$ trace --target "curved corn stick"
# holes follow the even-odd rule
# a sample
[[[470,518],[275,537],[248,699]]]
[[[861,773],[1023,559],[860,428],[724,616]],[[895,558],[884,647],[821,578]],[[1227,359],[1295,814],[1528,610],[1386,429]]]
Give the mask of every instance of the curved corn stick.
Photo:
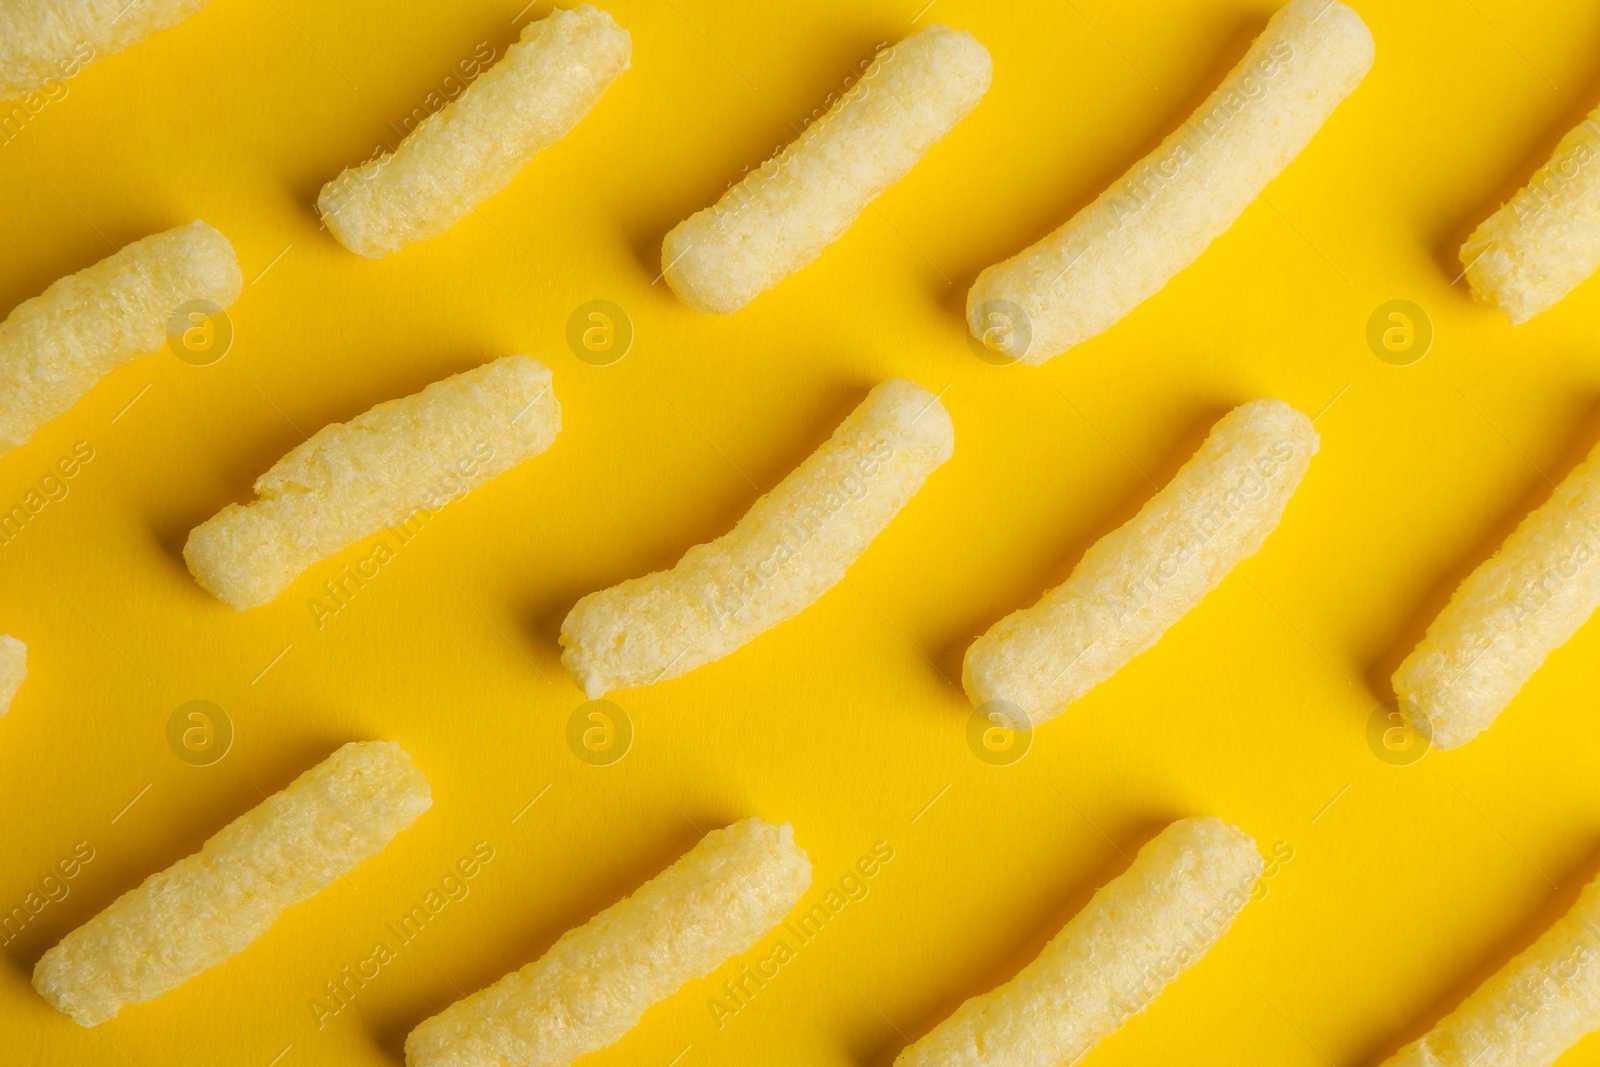
[[[72,76],[98,58],[125,51],[161,31],[175,26],[206,7],[210,0],[9,0],[0,6],[0,101],[20,96]]]
[[[966,1001],[956,1012],[896,1058],[896,1067],[1031,1067],[1073,1064],[1150,1003],[1227,932],[1263,872],[1263,862],[1250,836],[1212,816],[1176,821],[1139,851],[1130,869],[1108,883],[1014,979],[997,989]]]
[[[244,282],[234,251],[225,236],[201,220],[135,241],[101,262],[53,283],[40,295],[18,305],[0,326],[0,455],[27,443],[41,427],[63,414],[108,373],[142,355],[155,352],[166,343],[171,316],[187,303],[208,302],[223,308],[234,303]]]
[[[1306,146],[1334,109],[1360,82],[1373,62],[1374,46],[1370,32],[1355,11],[1336,0],[1294,0],[1274,15],[1243,59],[1191,118],[1121,179],[1054,233],[1010,259],[983,271],[967,296],[970,333],[1001,353],[1035,366],[1109,329],[1201,255]]]
[[[526,25],[517,43],[457,99],[423,121],[390,153],[344,172],[322,188],[317,205],[331,233],[349,250],[376,259],[413,242],[439,236],[473,211],[483,201],[503,190],[534,157],[566,136],[593,107],[613,81],[630,66],[631,37],[608,13],[585,4],[571,10],[556,9],[546,18]]]
[[[510,356],[431,384],[417,394],[378,405],[349,422],[329,424],[286,455],[254,483],[259,499],[246,505],[231,504],[191,532],[183,551],[186,562],[199,584],[237,611],[270,603],[304,570],[370,535],[399,524],[421,509],[434,510],[550,447],[562,424],[549,369],[526,356]]]
[[[515,1064],[521,1067],[562,1067],[620,1040],[653,1005],[667,998],[689,980],[709,974],[725,961],[751,948],[792,909],[811,884],[811,863],[795,842],[791,828],[751,819],[709,833],[696,847],[634,893],[563,936],[539,959],[422,1023],[406,1038],[406,1067],[478,1067],[489,1064]]]
[[[0,718],[8,713],[16,693],[27,676],[26,655],[26,647],[23,642],[9,635],[0,635]]]
[[[782,151],[727,192],[715,206],[702,210],[670,231],[663,242],[662,259],[666,280],[683,302],[696,310],[726,314],[740,309],[764,291],[813,261],[846,231],[871,202],[899,180],[981,100],[992,80],[992,62],[986,49],[969,34],[937,24],[910,36],[877,57],[861,79],[819,120]]]
[[[1263,399],[1244,404],[1219,421],[1197,454],[1130,521],[1089,548],[1067,581],[1033,605],[1001,620],[966,650],[962,684],[975,706],[1001,701],[1023,711],[1033,727],[1054,717],[1156,642],[1242,561],[1255,553],[1275,528],[1320,443],[1308,417],[1279,400]]]
[[[1567,642],[1600,606],[1600,450],[1598,445],[1540,507],[1527,516],[1497,552],[1462,582],[1421,641],[1392,677],[1396,694],[1419,708],[1431,729],[1431,743],[1442,750],[1462,745],[1487,728],[1552,652]]]
[[[428,783],[403,750],[394,742],[350,743],[211,837],[199,852],[146,879],[44,954],[34,969],[33,985],[47,1001],[85,1027],[112,1019],[125,1005],[152,1000],[241,952],[267,931],[285,909],[304,901],[373,856],[432,805]]]
[[[1600,269],[1600,108],[1596,110],[1559,142],[1550,160],[1536,172],[1530,182],[1477,228],[1459,251],[1474,298],[1506,315],[1514,325],[1521,323],[1551,307]]]
[[[1534,943],[1490,978],[1422,1038],[1406,1046],[1385,1062],[1384,1067],[1552,1067],[1566,1050],[1600,1026],[1600,883],[1590,882],[1572,908]]]
[[[908,381],[892,379],[878,385],[821,448],[755,503],[729,534],[690,549],[674,568],[631,580],[581,599],[561,625],[562,662],[591,699],[611,691],[672,679],[733,652],[773,626],[802,612],[842,579],[847,569],[953,451],[953,426],[936,396]]]

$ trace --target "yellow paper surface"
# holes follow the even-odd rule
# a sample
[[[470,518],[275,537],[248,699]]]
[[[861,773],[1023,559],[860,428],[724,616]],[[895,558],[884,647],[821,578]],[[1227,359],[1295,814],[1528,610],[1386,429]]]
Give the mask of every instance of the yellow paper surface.
[[[1459,244],[1600,99],[1600,12],[1579,2],[1356,3],[1377,39],[1377,65],[1301,156],[1200,260],[1115,328],[1041,369],[985,364],[967,345],[962,305],[973,277],[1057,227],[1191,114],[1264,26],[1273,4],[1247,0],[987,4],[966,0],[836,0],[759,6],[723,0],[609,3],[634,40],[633,65],[571,134],[448,234],[371,263],[334,243],[309,206],[325,181],[396,141],[410,115],[519,33],[516,3],[354,5],[219,0],[183,25],[89,68],[0,142],[0,309],[138,237],[202,217],[229,235],[244,267],[231,351],[207,367],[161,352],[120,370],[0,466],[0,508],[34,499],[38,512],[0,546],[0,630],[28,642],[29,676],[0,727],[0,805],[7,814],[0,910],[23,906],[80,843],[94,855],[0,952],[0,1007],[10,1059],[101,1067],[189,1062],[220,1050],[243,1066],[392,1065],[415,1024],[523,963],[666,866],[710,829],[750,815],[792,824],[816,871],[804,908],[847,901],[734,1011],[723,986],[770,964],[773,940],[659,1006],[593,1065],[883,1065],[966,998],[1009,979],[1164,824],[1211,813],[1251,833],[1269,862],[1264,894],[1207,957],[1091,1057],[1095,1066],[1371,1063],[1419,1034],[1569,906],[1600,850],[1600,725],[1592,698],[1600,625],[1579,631],[1480,739],[1404,768],[1375,758],[1366,732],[1393,670],[1453,588],[1600,436],[1600,282],[1517,329],[1452,284]],[[816,447],[877,381],[894,375],[944,393],[957,450],[829,595],[737,653],[658,687],[611,694],[632,725],[631,751],[607,767],[568,748],[569,720],[584,701],[559,664],[559,622],[580,596],[667,565],[722,532]],[[1021,762],[995,767],[970,749],[960,656],[975,635],[1063,580],[1085,548],[1129,518],[1232,406],[1264,395],[1316,415],[1323,448],[1269,543],[1151,649],[1038,733]],[[435,807],[379,857],[290,913],[235,960],[88,1033],[38,999],[26,975],[57,939],[350,739],[395,739],[430,779]],[[184,537],[308,434],[453,373],[516,352],[551,366],[566,425],[552,450],[452,503],[381,554],[370,539],[307,574],[272,605],[240,615],[203,593],[179,558]],[[994,86],[979,107],[813,264],[729,318],[692,313],[657,279],[661,236],[771,154],[884,43],[935,20],[972,32],[995,57]],[[1403,298],[1431,316],[1432,351],[1408,368],[1380,362],[1366,342],[1373,311]],[[610,367],[578,359],[566,340],[573,311],[597,299],[626,309],[632,348]],[[232,748],[207,767],[174,756],[168,720],[196,699],[227,712]],[[399,947],[336,1013],[324,986],[367,968],[380,938]],[[445,904],[404,944],[388,930],[432,894]],[[604,744],[606,725],[580,718],[576,743]],[[1588,1041],[1562,1064],[1600,1064],[1600,1041]],[[323,583],[375,573],[332,601]]]

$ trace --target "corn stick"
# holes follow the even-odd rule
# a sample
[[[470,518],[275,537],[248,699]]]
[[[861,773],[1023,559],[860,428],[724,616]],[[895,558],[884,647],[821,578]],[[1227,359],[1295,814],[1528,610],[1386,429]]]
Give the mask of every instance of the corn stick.
[[[221,308],[233,304],[244,284],[234,250],[224,235],[200,220],[189,224],[135,241],[101,262],[53,283],[40,295],[18,305],[0,326],[0,456],[28,442],[40,428],[67,411],[107,374],[138,357],[155,352],[166,343],[172,315],[188,303],[207,302]]]
[[[709,833],[695,848],[627,898],[562,936],[544,956],[422,1023],[406,1038],[406,1067],[562,1067],[620,1040],[652,1006],[674,994],[686,981],[709,974],[725,961],[751,948],[791,910],[811,884],[811,863],[795,842],[791,828],[751,819]]]
[[[595,105],[613,81],[630,66],[631,37],[608,13],[585,4],[570,10],[556,9],[545,19],[529,23],[503,57],[455,100],[424,120],[402,140],[396,150],[341,173],[321,190],[317,205],[331,233],[349,250],[376,259],[417,241],[439,236],[504,188],[540,153],[565,137]]]
[[[1598,445],[1538,509],[1527,515],[1496,553],[1463,581],[1420,642],[1395,673],[1392,680],[1397,695],[1415,705],[1430,728],[1434,748],[1457,748],[1488,727],[1553,651],[1568,641],[1600,605],[1600,470],[1600,449]]]
[[[1250,836],[1212,816],[1176,821],[1139,851],[1130,869],[1108,883],[1014,979],[992,991],[972,998],[895,1060],[896,1067],[1038,1067],[1073,1064],[1132,1017],[1145,1010],[1168,985],[1203,956],[1229,928],[1263,872],[1263,862]]]
[[[1567,1049],[1600,1026],[1600,883],[1590,882],[1570,911],[1530,946],[1489,979],[1423,1037],[1385,1061],[1384,1067],[1552,1067]]]
[[[45,999],[84,1027],[110,1020],[126,1005],[152,1000],[243,951],[267,931],[284,910],[313,896],[376,854],[432,804],[428,783],[400,746],[392,742],[350,742],[285,788],[220,830],[196,853],[145,880],[45,953],[34,968],[33,985]]]
[[[978,103],[990,85],[993,64],[986,49],[969,34],[937,24],[912,35],[878,56],[862,77],[826,113],[783,150],[728,191],[715,205],[699,212],[667,233],[661,258],[666,280],[685,304],[697,310],[725,314],[740,309],[764,291],[812,262],[847,230],[872,201],[897,182]]]
[[[1005,355],[1036,366],[1105,331],[1162,288],[1232,225],[1271,180],[1299,155],[1339,103],[1355,89],[1373,63],[1374,45],[1370,32],[1355,11],[1336,0],[1294,0],[1274,15],[1242,60],[1190,119],[1123,177],[1057,231],[1007,261],[984,270],[968,294],[967,313],[971,334]]]
[[[733,652],[773,626],[802,612],[842,579],[847,569],[953,451],[953,426],[936,396],[908,381],[892,379],[877,386],[822,447],[755,503],[729,534],[690,549],[674,568],[631,580],[581,599],[562,623],[563,664],[592,700],[611,691],[673,678]]]
[[[1092,546],[1067,580],[1032,606],[1005,617],[968,648],[964,661],[963,686],[976,707],[996,701],[998,711],[1020,710],[1033,727],[1051,719],[1146,649],[1191,610],[1241,562],[1256,552],[1275,528],[1320,443],[1308,417],[1279,400],[1264,399],[1244,404],[1219,421],[1197,454],[1130,521]]]
[[[269,603],[310,566],[385,528],[399,525],[420,509],[432,511],[549,448],[560,428],[560,408],[552,391],[550,370],[526,356],[510,356],[431,384],[418,394],[378,405],[349,422],[329,424],[281,459],[254,483],[259,499],[246,505],[231,504],[191,532],[183,552],[190,570],[201,586],[238,611]]]

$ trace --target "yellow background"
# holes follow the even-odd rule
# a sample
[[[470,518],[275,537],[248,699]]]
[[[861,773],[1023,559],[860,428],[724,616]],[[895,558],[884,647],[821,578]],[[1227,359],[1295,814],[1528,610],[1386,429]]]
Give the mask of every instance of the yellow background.
[[[1600,435],[1599,281],[1518,329],[1470,302],[1452,251],[1600,97],[1600,10],[1575,2],[1361,0],[1379,47],[1376,67],[1300,158],[1202,259],[1112,331],[1039,369],[985,365],[967,347],[960,307],[975,273],[1053,229],[1159,141],[1222,78],[1273,9],[1265,0],[992,4],[963,0],[749,4],[726,0],[612,0],[634,41],[634,65],[569,137],[448,235],[373,263],[335,245],[310,208],[320,184],[367,155],[483,41],[502,54],[519,29],[513,5],[220,0],[187,23],[86,71],[0,150],[0,307],[8,308],[136,238],[201,216],[233,239],[247,280],[227,358],[199,369],[164,351],[121,370],[0,466],[0,506],[18,502],[78,440],[96,456],[0,556],[0,629],[28,642],[31,675],[0,730],[1,907],[10,910],[81,840],[97,857],[4,953],[0,997],[7,1064],[397,1064],[406,1031],[459,996],[493,981],[661,869],[708,828],[749,815],[792,822],[816,869],[810,904],[880,840],[896,858],[747,1008],[718,1027],[707,1004],[736,963],[656,1007],[599,1065],[882,1065],[961,1001],[1011,975],[1163,823],[1212,812],[1293,853],[1215,951],[1092,1056],[1093,1064],[1370,1064],[1421,1032],[1569,904],[1600,858],[1594,625],[1552,657],[1494,728],[1467,748],[1398,768],[1375,759],[1365,735],[1389,673],[1457,583]],[[837,588],[811,609],[723,661],[656,687],[614,695],[638,733],[620,764],[589,767],[566,747],[565,722],[582,699],[557,660],[559,620],[580,595],[657,567],[720,532],[817,445],[872,384],[894,374],[941,391],[957,427],[957,451]],[[986,766],[968,749],[959,657],[972,637],[1063,578],[1084,548],[1134,512],[1226,409],[1265,394],[1317,415],[1324,446],[1276,535],[1159,644],[1042,731],[1016,766]],[[309,432],[474,364],[520,351],[551,366],[566,425],[552,450],[448,507],[319,632],[306,603],[338,564],[316,568],[273,605],[239,616],[199,590],[178,556],[184,537]],[[34,961],[58,938],[347,740],[397,739],[429,776],[436,804],[411,830],[227,964],[90,1032],[51,1010],[27,984]],[[656,278],[661,235],[767,156],[875,48],[933,20],[970,30],[993,52],[996,81],[982,105],[816,263],[731,318],[690,313]],[[497,858],[353,1003],[319,1030],[307,1003],[480,840]],[[1364,341],[1371,311],[1397,297],[1425,307],[1438,331],[1432,352],[1410,368],[1382,364]],[[611,368],[580,363],[564,342],[568,315],[596,297],[625,307],[637,331],[631,353]],[[216,701],[238,729],[232,751],[205,769],[176,760],[164,737],[172,710],[192,698]],[[1562,1062],[1600,1064],[1593,1040]]]

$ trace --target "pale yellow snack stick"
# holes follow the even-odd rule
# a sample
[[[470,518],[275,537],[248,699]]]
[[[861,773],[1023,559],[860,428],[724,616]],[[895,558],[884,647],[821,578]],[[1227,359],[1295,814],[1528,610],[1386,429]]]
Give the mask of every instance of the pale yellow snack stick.
[[[846,231],[870,203],[899,180],[981,100],[992,80],[992,61],[987,51],[971,34],[935,24],[879,54],[863,76],[816,122],[779,153],[726,192],[716,204],[693,215],[666,234],[661,256],[666,280],[684,303],[699,311],[729,314],[811,262]]]
[[[238,611],[270,603],[306,569],[366,537],[401,523],[418,510],[434,510],[551,446],[562,424],[549,369],[526,356],[509,356],[429,385],[418,394],[380,404],[347,423],[329,424],[284,456],[255,482],[256,502],[230,505],[191,532],[183,552],[198,584]]]
[[[164,30],[177,25],[206,7],[210,0],[8,0],[0,5],[0,101],[23,95],[74,75],[96,59],[123,51]]]
[[[1133,518],[1089,548],[1066,582],[1046,594],[1035,606],[1009,614],[969,647],[964,659],[963,686],[975,706],[1013,718],[1019,710],[1033,727],[1054,717],[1147,648],[1193,608],[1241,562],[1256,552],[1275,528],[1320,443],[1308,417],[1280,400],[1260,399],[1236,408],[1216,424],[1202,447]]]
[[[16,693],[27,676],[26,655],[26,647],[24,643],[13,636],[0,634],[0,718],[8,713]]]
[[[33,985],[44,998],[84,1027],[110,1020],[126,1005],[152,1000],[243,951],[269,929],[284,910],[309,898],[375,855],[432,804],[428,783],[401,747],[393,742],[352,742],[210,837],[199,852],[148,878],[42,955],[34,970]]]
[[[796,905],[811,883],[811,865],[788,824],[778,827],[753,818],[710,833],[687,854],[627,898],[562,936],[543,957],[424,1021],[406,1038],[406,1067],[564,1067],[621,1039],[652,1006],[675,993],[686,981],[709,974],[727,960],[750,949]]]
[[[40,295],[18,305],[0,325],[0,456],[26,443],[42,427],[65,412],[108,373],[165,345],[173,314],[188,304],[203,303],[225,309],[238,297],[244,281],[233,249],[225,236],[201,220],[133,242],[99,263],[54,282]]]
[[[1140,850],[1128,870],[1097,891],[1091,900],[1014,979],[990,992],[969,999],[939,1025],[896,1057],[896,1067],[1041,1067],[1073,1064],[1132,1017],[1145,1010],[1172,981],[1196,962],[1223,936],[1247,901],[1265,866],[1251,837],[1214,817],[1195,817],[1174,822]]]
[[[1385,1061],[1384,1067],[1552,1067],[1567,1049],[1600,1026],[1600,882],[1590,882],[1571,909],[1532,945],[1500,969],[1422,1038],[1410,1044]]]
[[[594,106],[612,82],[630,66],[631,37],[609,14],[585,3],[571,10],[556,9],[546,18],[525,25],[519,40],[457,99],[423,121],[401,141],[395,151],[345,171],[321,190],[317,206],[331,233],[349,250],[376,259],[414,242],[438,236],[476,209],[480,203],[504,189],[535,156],[565,137]]]
[[[1525,517],[1496,553],[1463,581],[1420,642],[1392,676],[1396,694],[1419,709],[1429,727],[1434,748],[1457,748],[1488,727],[1553,651],[1566,643],[1600,606],[1600,466],[1599,445],[1538,508]]]
[[[690,549],[674,568],[635,578],[582,598],[562,622],[563,664],[590,698],[675,677],[735,651],[771,627],[800,613],[832,588],[935,470],[953,453],[952,421],[936,396],[914,383],[894,378],[879,384],[820,448],[753,505],[728,534]]]
[[[1306,146],[1334,109],[1359,84],[1374,60],[1374,43],[1367,27],[1353,10],[1335,0],[1295,0],[1275,13],[1240,63],[1182,127],[1061,228],[1021,253],[982,272],[967,296],[967,314],[970,333],[1000,353],[1036,366],[1105,331],[1162,288],[1222,234]]]
[[[1514,325],[1521,323],[1551,307],[1600,269],[1600,108],[1561,139],[1549,161],[1535,173],[1531,181],[1478,227],[1459,251],[1474,298],[1506,315]]]

